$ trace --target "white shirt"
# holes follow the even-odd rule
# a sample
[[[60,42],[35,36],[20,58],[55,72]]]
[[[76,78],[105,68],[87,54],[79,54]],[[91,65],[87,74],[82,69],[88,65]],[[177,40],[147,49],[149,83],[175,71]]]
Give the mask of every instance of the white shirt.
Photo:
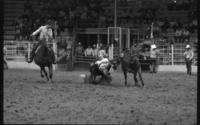
[[[93,56],[93,52],[92,48],[87,48],[85,51],[85,56]]]
[[[34,32],[31,34],[35,36],[36,35],[39,33],[40,33],[39,39],[41,40],[45,39],[46,42],[53,38],[53,33],[51,28],[47,28],[47,26],[42,26],[40,27]]]
[[[108,64],[109,62],[110,61],[106,58],[104,58],[101,60],[96,61],[96,64],[100,65],[103,64]]]

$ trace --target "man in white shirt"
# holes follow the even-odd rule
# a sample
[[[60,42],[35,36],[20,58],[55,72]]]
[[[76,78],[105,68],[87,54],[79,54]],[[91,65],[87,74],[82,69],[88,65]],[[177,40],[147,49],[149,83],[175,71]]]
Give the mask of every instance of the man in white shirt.
[[[39,41],[35,47],[33,49],[31,53],[30,58],[28,61],[28,63],[31,63],[32,62],[35,55],[35,52],[39,46],[40,45],[42,44],[47,45],[48,42],[52,42],[53,36],[52,28],[52,24],[51,20],[48,20],[46,24],[46,25],[39,27],[36,31],[31,34],[31,36],[35,36],[35,35],[39,34]],[[55,56],[53,50],[49,45],[48,47],[52,53],[53,55],[53,64],[57,63],[55,61]]]
[[[85,56],[93,56],[93,48],[92,50],[91,46],[87,46],[89,47],[85,50]]]

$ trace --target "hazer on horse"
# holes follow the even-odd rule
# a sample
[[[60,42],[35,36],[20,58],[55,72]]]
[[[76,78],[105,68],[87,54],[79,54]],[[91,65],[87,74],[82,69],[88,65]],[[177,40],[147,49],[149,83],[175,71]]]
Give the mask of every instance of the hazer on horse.
[[[39,34],[39,41],[34,47],[31,53],[30,58],[28,61],[28,63],[31,63],[34,59],[35,64],[36,64],[41,67],[40,68],[41,77],[44,77],[43,72],[49,82],[49,78],[52,83],[53,71],[53,65],[51,64],[55,64],[55,56],[52,48],[47,44],[51,42],[53,38],[52,29],[52,24],[50,20],[48,20],[46,24],[46,25],[39,27],[36,31],[31,34],[31,36],[35,36],[35,35]],[[49,71],[49,76],[47,73],[45,69],[45,67],[48,67]]]
[[[194,53],[191,47],[189,46],[191,45],[186,45],[186,49],[184,53],[186,63],[187,73],[187,74],[191,75],[192,69],[192,63],[194,55]]]
[[[141,70],[141,64],[140,64],[138,55],[135,53],[136,54],[131,54],[131,51],[127,49],[124,49],[120,56],[120,57],[117,58],[113,60],[113,64],[115,64],[115,66],[119,65],[121,62],[121,67],[124,75],[125,81],[125,86],[127,86],[127,73],[130,72],[128,73],[133,73],[134,77],[135,85],[137,86],[141,86],[138,84],[137,75],[138,73],[139,75],[140,80],[143,88],[144,84],[142,77]]]

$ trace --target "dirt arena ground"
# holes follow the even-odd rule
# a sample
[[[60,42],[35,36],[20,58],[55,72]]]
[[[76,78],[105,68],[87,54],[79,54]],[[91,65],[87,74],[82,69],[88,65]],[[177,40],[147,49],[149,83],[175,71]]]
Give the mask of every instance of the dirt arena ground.
[[[76,124],[80,123],[85,124],[93,123],[125,124],[130,123],[140,125],[195,125],[197,119],[196,115],[197,103],[197,75],[188,76],[183,72],[160,72],[156,74],[144,73],[143,74],[145,85],[144,89],[136,87],[135,88],[131,73],[128,77],[128,81],[129,87],[124,87],[124,79],[121,72],[116,72],[112,73],[113,79],[112,83],[109,85],[107,84],[95,85],[83,83],[83,79],[79,76],[86,73],[86,71],[75,71],[71,72],[63,71],[54,71],[54,84],[48,84],[41,78],[38,70],[12,69],[4,70],[4,123],[7,124],[11,123],[20,124],[26,123],[27,124],[68,124],[72,123]]]

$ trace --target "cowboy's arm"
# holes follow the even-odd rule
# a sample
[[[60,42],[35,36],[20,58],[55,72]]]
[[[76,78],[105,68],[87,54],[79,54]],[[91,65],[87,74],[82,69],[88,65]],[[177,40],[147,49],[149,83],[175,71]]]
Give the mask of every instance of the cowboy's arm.
[[[42,27],[41,29],[41,27],[39,28],[30,35],[33,36],[34,36],[41,32]]]

